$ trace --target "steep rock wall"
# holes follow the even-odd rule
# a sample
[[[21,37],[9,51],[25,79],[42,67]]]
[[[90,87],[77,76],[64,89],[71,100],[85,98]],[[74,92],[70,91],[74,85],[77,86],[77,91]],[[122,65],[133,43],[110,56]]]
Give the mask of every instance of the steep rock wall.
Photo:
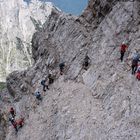
[[[35,33],[32,42],[32,50],[35,63],[33,67],[22,73],[13,73],[7,78],[8,88],[13,90],[15,97],[19,97],[19,102],[22,104],[15,103],[19,105],[23,104],[22,109],[25,109],[25,101],[29,107],[29,114],[24,128],[19,133],[17,137],[13,136],[11,131],[7,135],[7,140],[13,139],[33,139],[37,136],[37,139],[63,140],[67,139],[76,140],[100,140],[131,140],[135,139],[138,140],[140,136],[139,129],[139,106],[139,97],[140,88],[139,83],[131,73],[131,59],[130,61],[131,55],[136,48],[139,49],[139,34],[140,36],[139,13],[140,2],[136,1],[132,2],[133,1],[114,1],[110,3],[112,9],[104,13],[104,17],[92,17],[88,23],[86,18],[67,15],[55,10],[53,10],[49,18],[44,25],[41,31]],[[34,111],[30,104],[33,101],[31,92],[38,88],[41,92],[40,80],[49,74],[50,71],[56,75],[55,83],[50,88],[48,92],[44,94],[43,102]],[[119,45],[125,40],[129,47],[124,58],[124,62],[120,63]],[[82,64],[86,55],[90,56],[91,63],[87,71],[83,69]],[[58,66],[60,62],[66,62],[66,69],[64,75],[60,77]],[[27,90],[23,93],[22,85],[23,83]],[[88,7],[92,6],[95,1],[91,0]],[[100,22],[96,24],[93,23],[100,18]],[[104,1],[105,6],[110,1]],[[97,11],[102,8],[97,6]],[[97,28],[93,28],[95,24]]]

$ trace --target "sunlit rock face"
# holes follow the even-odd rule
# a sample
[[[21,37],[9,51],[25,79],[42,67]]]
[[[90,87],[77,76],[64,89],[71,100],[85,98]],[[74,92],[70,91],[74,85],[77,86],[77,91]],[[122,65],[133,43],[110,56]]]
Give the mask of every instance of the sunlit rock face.
[[[0,81],[4,81],[7,75],[11,72],[15,70],[23,70],[32,65],[31,54],[31,39],[34,32],[40,29],[47,18],[50,14],[53,7],[54,6],[50,3],[43,3],[40,1],[36,0],[32,0],[29,5],[25,2],[22,0],[1,0],[0,3]]]

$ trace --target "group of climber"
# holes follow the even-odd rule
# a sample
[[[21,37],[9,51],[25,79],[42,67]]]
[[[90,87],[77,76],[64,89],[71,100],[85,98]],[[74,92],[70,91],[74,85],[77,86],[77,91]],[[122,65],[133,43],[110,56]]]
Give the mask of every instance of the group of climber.
[[[132,75],[136,75],[136,79],[140,80],[140,63],[139,65],[140,59],[140,55],[137,49],[135,49],[135,51],[132,57],[131,67],[132,71]],[[121,54],[120,59],[122,63],[123,59],[125,53],[128,48],[128,47],[124,41],[120,47],[120,56]]]
[[[43,88],[43,91],[46,92],[46,90],[49,90],[49,85],[53,83],[54,82],[54,78],[53,78],[52,74],[48,74],[48,76],[41,81],[41,84]],[[83,63],[83,67],[86,71],[89,65],[89,62],[90,58],[86,55]],[[63,75],[64,73],[65,66],[65,62],[63,62],[59,64],[59,67],[60,75]],[[42,97],[40,91],[37,90],[37,92],[36,90],[34,94],[37,100],[42,101]]]
[[[53,78],[52,74],[48,74],[48,76],[42,80],[40,84],[42,85],[44,93],[45,92],[47,91],[45,90],[49,90],[49,85],[50,85],[54,82],[54,78]],[[63,62],[59,64],[60,75],[63,75],[64,72],[65,62]],[[36,90],[34,94],[37,100],[42,101],[42,97],[40,91],[37,90],[37,92]]]
[[[10,114],[9,120],[13,126],[16,132],[18,132],[18,131],[24,124],[24,118],[22,117],[18,119],[15,119],[16,115],[16,113],[13,107],[11,107],[9,112]]]

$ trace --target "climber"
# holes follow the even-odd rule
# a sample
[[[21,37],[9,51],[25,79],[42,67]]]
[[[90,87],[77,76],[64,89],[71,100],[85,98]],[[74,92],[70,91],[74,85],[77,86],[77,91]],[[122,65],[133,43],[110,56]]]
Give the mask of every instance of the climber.
[[[120,58],[122,63],[124,55],[124,54],[126,51],[126,50],[128,47],[125,43],[124,41],[120,47],[120,51],[121,57]]]
[[[140,65],[139,65],[136,71],[136,79],[140,80]]]
[[[10,118],[9,119],[9,120],[15,129],[16,132],[18,132],[17,125],[17,123],[13,117],[12,117]]]
[[[18,121],[17,119],[17,124],[19,127],[20,129],[24,124],[24,118],[22,116]]]
[[[54,81],[54,80],[51,74],[49,74],[48,77],[48,84],[52,84]]]
[[[89,61],[90,59],[87,54],[84,60],[83,67],[86,71],[88,67],[89,65]]]
[[[42,99],[41,95],[39,91],[38,91],[36,92],[35,93],[36,99],[40,100],[41,102],[42,100]]]
[[[60,74],[63,75],[65,64],[64,62],[63,62],[59,64]]]
[[[132,70],[132,74],[135,74],[136,71],[138,66],[138,62],[140,61],[140,53],[139,55],[138,50],[134,50],[137,51],[133,54],[132,61],[132,65],[131,66]]]
[[[48,88],[48,82],[46,77],[44,81],[43,79],[41,82],[42,87],[43,85],[43,91],[47,91],[45,90],[50,88]]]
[[[13,108],[12,106],[10,109],[10,111],[9,111],[13,118],[15,118],[16,114],[14,109]]]

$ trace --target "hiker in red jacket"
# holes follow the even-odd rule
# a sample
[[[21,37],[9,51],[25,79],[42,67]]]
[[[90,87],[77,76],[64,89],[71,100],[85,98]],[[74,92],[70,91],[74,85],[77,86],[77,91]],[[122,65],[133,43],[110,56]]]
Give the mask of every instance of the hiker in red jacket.
[[[140,82],[140,65],[139,65],[136,72],[136,77]]]
[[[17,120],[17,125],[21,128],[24,124],[24,118],[21,118]]]
[[[121,57],[120,58],[122,63],[124,55],[124,54],[126,51],[126,50],[128,47],[125,43],[124,41],[120,47],[120,51]]]

